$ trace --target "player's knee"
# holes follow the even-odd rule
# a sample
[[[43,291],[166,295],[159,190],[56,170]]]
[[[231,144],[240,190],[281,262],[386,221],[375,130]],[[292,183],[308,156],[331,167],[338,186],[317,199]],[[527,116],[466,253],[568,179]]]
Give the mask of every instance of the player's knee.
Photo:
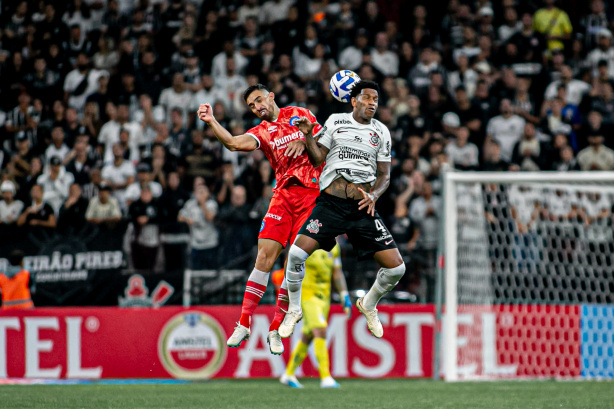
[[[404,274],[406,270],[405,265],[402,261],[398,266],[391,269],[385,269],[388,276],[393,279],[396,279],[396,283],[397,282],[401,279]]]
[[[280,251],[275,248],[271,248],[268,246],[260,246],[258,250],[256,261],[256,268],[262,271],[271,271],[276,260],[279,255]]]
[[[303,265],[309,256],[309,254],[302,249],[296,245],[292,245],[288,253],[288,271],[298,271],[298,266]]]
[[[382,288],[390,292],[396,285],[405,273],[405,267],[404,263],[402,263],[396,267],[392,268],[382,268],[378,274],[377,280]]]

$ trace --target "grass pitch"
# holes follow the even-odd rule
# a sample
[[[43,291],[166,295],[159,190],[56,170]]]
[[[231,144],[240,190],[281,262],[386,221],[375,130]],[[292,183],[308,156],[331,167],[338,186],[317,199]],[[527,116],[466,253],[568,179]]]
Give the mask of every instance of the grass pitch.
[[[223,409],[228,408],[265,409],[280,408],[315,408],[319,409],[338,408],[400,408],[423,409],[439,408],[504,409],[593,409],[614,408],[614,382],[576,382],[534,381],[467,383],[449,384],[424,380],[340,380],[342,387],[337,390],[320,390],[318,380],[304,380],[304,389],[296,390],[285,387],[274,380],[217,380],[200,383],[165,385],[23,385],[0,386],[0,408],[13,409],[39,408],[52,409],[86,408],[91,409],[114,408],[173,409],[208,408]]]

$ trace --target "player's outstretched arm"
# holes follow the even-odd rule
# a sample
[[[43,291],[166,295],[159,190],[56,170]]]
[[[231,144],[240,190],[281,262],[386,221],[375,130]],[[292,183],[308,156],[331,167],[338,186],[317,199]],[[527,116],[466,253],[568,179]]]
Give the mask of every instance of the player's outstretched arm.
[[[388,187],[390,183],[390,178],[391,162],[386,162],[378,161],[377,164],[376,180],[369,194],[360,188],[358,188],[362,193],[364,198],[359,203],[359,210],[366,208],[368,213],[374,216],[375,210],[375,203]]]
[[[316,124],[311,122],[307,117],[302,117],[296,124],[300,131],[304,134],[306,143],[307,153],[311,164],[315,167],[317,167],[323,164],[327,155],[329,151],[328,149],[317,142],[314,138],[312,134],[313,129]]]
[[[231,151],[252,151],[258,149],[258,143],[252,136],[244,134],[237,136],[232,136],[225,128],[220,125],[214,117],[212,108],[210,104],[206,103],[207,104],[201,104],[198,110],[198,118],[209,125],[216,137],[225,147]]]

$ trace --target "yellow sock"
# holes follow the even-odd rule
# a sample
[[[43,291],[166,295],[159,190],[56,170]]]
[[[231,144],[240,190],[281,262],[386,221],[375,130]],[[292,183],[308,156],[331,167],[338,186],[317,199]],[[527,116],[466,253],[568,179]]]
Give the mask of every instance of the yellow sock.
[[[318,361],[319,367],[320,378],[330,377],[329,359],[328,348],[327,350],[326,340],[323,338],[314,338],[315,351],[316,357]]]
[[[294,375],[295,371],[302,363],[307,355],[308,345],[301,341],[303,340],[299,341],[291,355],[290,360],[287,367],[286,374],[290,376]]]

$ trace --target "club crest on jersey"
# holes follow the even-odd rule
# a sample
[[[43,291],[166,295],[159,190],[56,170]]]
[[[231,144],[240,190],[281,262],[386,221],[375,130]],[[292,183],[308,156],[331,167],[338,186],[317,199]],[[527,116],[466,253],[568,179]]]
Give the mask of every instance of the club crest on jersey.
[[[370,139],[369,141],[372,146],[377,147],[379,144],[379,136],[375,133],[370,133]]]
[[[272,133],[276,131],[277,131],[277,127],[276,125],[272,125],[274,126],[270,126],[268,129],[268,132],[271,133]]]
[[[296,123],[299,121],[300,117],[298,116],[292,116],[294,117],[290,118],[289,123],[292,126],[296,126]]]
[[[322,225],[317,218],[314,220],[312,219],[306,228],[309,232],[313,234],[317,234],[319,231],[319,229]]]

